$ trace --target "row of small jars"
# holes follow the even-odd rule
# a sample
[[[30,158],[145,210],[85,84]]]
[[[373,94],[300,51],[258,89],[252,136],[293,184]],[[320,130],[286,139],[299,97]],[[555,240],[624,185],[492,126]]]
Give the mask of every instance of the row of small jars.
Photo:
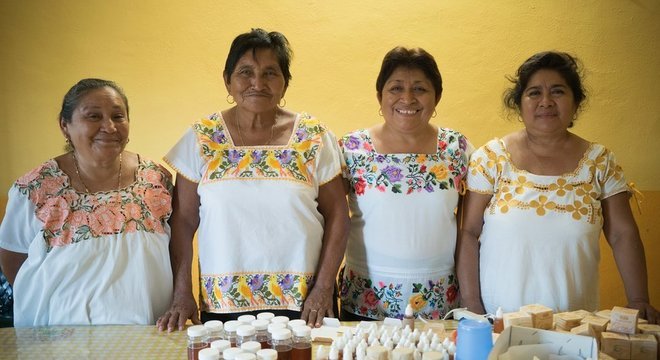
[[[218,359],[234,359],[234,355],[238,355],[245,350],[243,357],[250,358],[251,353],[258,358],[260,349],[277,348],[276,352],[285,352],[294,349],[307,349],[298,354],[304,359],[311,359],[311,330],[302,319],[289,321],[287,317],[274,317],[270,320],[280,318],[281,320],[269,323],[263,319],[251,319],[251,325],[245,325],[245,322],[237,321],[228,321],[223,326],[222,322],[213,320],[207,322],[203,325],[191,326],[188,330],[188,360],[201,360],[203,355],[209,354],[211,359],[215,359],[213,350],[217,349]],[[272,352],[263,352],[262,358],[267,360]],[[209,347],[209,351],[201,350]],[[236,360],[249,360],[239,358]],[[229,350],[226,355],[225,350]]]

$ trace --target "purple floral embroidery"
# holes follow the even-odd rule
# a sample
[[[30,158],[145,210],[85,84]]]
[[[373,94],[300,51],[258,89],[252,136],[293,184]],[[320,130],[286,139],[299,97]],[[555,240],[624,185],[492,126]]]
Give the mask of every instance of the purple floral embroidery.
[[[219,131],[219,130],[213,133],[211,137],[212,141],[213,141],[220,144],[224,143],[226,141],[226,137],[223,131]]]
[[[234,164],[238,163],[241,159],[242,157],[240,151],[233,149],[232,149],[228,151],[228,155],[227,157],[230,163]]]
[[[293,277],[289,274],[286,274],[279,283],[283,291],[284,290],[288,290],[294,285],[294,281]]]
[[[251,153],[253,161],[252,162],[253,164],[257,164],[261,163],[262,159],[262,151],[258,150],[255,150]]]
[[[223,293],[228,291],[232,286],[232,280],[231,276],[225,276],[220,279],[219,284],[220,288]]]
[[[387,177],[390,182],[396,182],[400,181],[403,177],[402,172],[401,174],[401,169],[393,166],[392,166],[387,165],[382,171],[383,174]]]
[[[252,291],[254,291],[261,288],[263,285],[264,278],[263,275],[259,275],[257,274],[249,281],[249,285]]]
[[[300,128],[296,130],[296,136],[298,140],[299,141],[303,141],[307,139],[308,135],[307,131],[305,131],[305,129]]]
[[[344,145],[347,149],[354,150],[358,148],[360,144],[360,142],[358,138],[354,136],[350,136],[344,143]]]
[[[284,164],[288,164],[290,163],[292,159],[292,155],[290,151],[288,150],[283,150],[277,157],[279,158],[281,163]]]

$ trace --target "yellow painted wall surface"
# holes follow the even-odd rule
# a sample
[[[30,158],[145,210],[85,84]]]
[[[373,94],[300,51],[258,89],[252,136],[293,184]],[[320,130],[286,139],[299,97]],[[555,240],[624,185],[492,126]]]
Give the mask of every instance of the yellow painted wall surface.
[[[501,94],[507,84],[505,74],[512,74],[520,63],[537,50],[557,49],[577,54],[585,65],[590,98],[574,129],[578,135],[607,145],[615,152],[629,179],[647,194],[642,229],[648,259],[659,253],[660,227],[656,220],[660,211],[660,58],[655,54],[660,48],[660,4],[657,0],[459,1],[438,0],[400,1],[234,1],[204,0],[181,2],[119,0],[23,1],[0,0],[0,189],[8,189],[13,180],[41,162],[60,153],[64,143],[56,122],[62,96],[71,85],[84,76],[113,79],[125,88],[131,107],[131,141],[128,148],[150,158],[161,158],[195,118],[229,106],[225,102],[226,93],[220,77],[230,42],[238,34],[256,26],[283,32],[291,41],[295,54],[292,66],[293,78],[286,98],[289,109],[311,112],[329,125],[337,135],[381,121],[375,94],[375,80],[383,54],[396,45],[421,46],[435,56],[443,75],[445,89],[434,123],[463,131],[475,146],[519,128],[519,123],[502,118]],[[618,275],[605,248],[601,270],[604,306],[621,302]],[[659,305],[658,277],[660,272],[657,264],[650,268],[653,297]]]

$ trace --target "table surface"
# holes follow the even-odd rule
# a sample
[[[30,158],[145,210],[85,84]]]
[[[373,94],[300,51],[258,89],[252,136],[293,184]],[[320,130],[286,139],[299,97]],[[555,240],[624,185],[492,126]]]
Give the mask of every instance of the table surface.
[[[0,359],[178,359],[187,359],[187,344],[186,331],[164,332],[159,332],[155,326],[125,325],[105,325],[103,326],[61,326],[30,328],[0,328]],[[442,324],[443,328],[449,330],[456,327],[456,323],[451,321],[434,321],[428,324],[416,322],[416,326],[422,330]],[[341,323],[346,326],[353,326],[358,323]]]

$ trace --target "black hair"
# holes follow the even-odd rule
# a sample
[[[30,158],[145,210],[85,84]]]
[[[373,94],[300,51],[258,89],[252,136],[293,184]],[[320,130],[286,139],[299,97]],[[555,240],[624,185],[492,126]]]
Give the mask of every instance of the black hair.
[[[421,48],[407,48],[399,46],[394,48],[387,53],[384,58],[377,78],[376,85],[378,96],[382,98],[382,91],[388,79],[397,68],[402,67],[421,70],[430,81],[435,91],[436,104],[440,99],[443,91],[442,84],[442,78],[436,62],[433,56]]]
[[[129,107],[127,98],[121,87],[112,81],[94,78],[87,78],[79,81],[72,87],[69,90],[65,95],[62,103],[62,107],[58,118],[68,123],[71,123],[73,112],[77,107],[82,97],[92,90],[109,87],[115,90],[122,99],[126,108],[127,117],[128,117]]]

